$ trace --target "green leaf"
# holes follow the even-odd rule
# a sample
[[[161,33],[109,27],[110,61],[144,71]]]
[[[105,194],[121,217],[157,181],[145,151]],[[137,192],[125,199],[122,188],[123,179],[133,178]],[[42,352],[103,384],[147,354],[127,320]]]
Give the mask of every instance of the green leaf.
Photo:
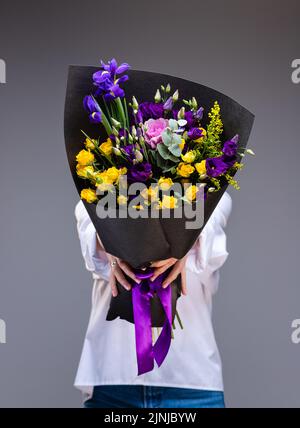
[[[168,159],[169,155],[169,152],[167,146],[165,146],[165,145],[161,143],[157,145],[157,149],[159,153],[163,159]]]
[[[177,157],[179,157],[181,154],[181,149],[178,144],[172,144],[172,145],[168,147],[169,152],[171,152],[171,154]]]

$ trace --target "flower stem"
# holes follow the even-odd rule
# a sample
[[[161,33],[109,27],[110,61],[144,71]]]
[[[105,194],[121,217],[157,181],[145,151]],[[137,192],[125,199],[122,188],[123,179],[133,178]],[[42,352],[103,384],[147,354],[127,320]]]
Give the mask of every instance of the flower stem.
[[[176,309],[175,315],[177,319],[181,329],[183,329],[183,325],[181,319],[177,310]]]
[[[125,114],[124,110],[123,105],[120,98],[119,97],[115,99],[117,108],[120,115],[120,117],[123,123],[123,127],[126,128],[126,121]]]

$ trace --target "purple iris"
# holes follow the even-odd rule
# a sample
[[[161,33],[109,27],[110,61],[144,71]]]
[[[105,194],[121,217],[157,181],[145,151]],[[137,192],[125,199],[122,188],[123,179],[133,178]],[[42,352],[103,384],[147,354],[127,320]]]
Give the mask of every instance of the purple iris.
[[[141,162],[134,165],[131,165],[128,169],[127,175],[129,183],[130,182],[145,182],[151,177],[152,173],[151,164],[146,162]]]
[[[102,119],[102,117],[101,110],[97,102],[92,95],[88,95],[86,96],[85,96],[83,101],[83,105],[85,109],[89,114],[89,118],[92,123],[101,123]]]
[[[153,119],[157,119],[163,117],[163,115],[164,109],[163,104],[159,103],[149,102],[144,102],[140,104],[139,103],[139,107],[137,115],[136,114],[138,123],[143,122],[151,118]]]
[[[188,132],[188,137],[192,140],[194,141],[202,137],[203,135],[203,130],[199,129],[200,128],[192,127]]]
[[[111,101],[116,98],[125,96],[125,92],[120,86],[120,84],[128,80],[128,75],[124,75],[120,77],[117,77],[121,74],[127,71],[131,67],[126,63],[124,63],[119,66],[114,58],[106,64],[101,61],[101,69],[93,74],[93,78],[94,84],[97,88],[95,95],[103,95],[106,101]]]

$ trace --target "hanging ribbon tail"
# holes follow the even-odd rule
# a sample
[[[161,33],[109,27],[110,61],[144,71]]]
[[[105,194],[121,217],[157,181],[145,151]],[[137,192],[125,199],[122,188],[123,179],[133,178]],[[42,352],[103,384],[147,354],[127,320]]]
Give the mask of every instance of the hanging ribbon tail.
[[[166,315],[166,319],[162,330],[154,346],[154,357],[158,365],[161,366],[168,353],[171,343],[172,316],[171,295],[171,286],[169,285],[166,289],[160,288],[157,293],[159,297],[163,307]]]
[[[162,284],[165,274],[160,275],[155,281],[151,282],[150,279],[154,270],[148,269],[149,270],[136,273],[137,277],[142,280],[140,284],[133,282],[132,295],[133,310],[135,329],[136,348],[138,371],[138,376],[154,369],[154,359],[159,367],[163,362],[167,355],[170,347],[171,341],[172,317],[171,286],[169,286],[165,289],[162,288]],[[156,291],[165,313],[166,317],[162,331],[154,346],[152,343],[151,298],[152,299]]]
[[[151,371],[154,367],[154,355],[152,343],[151,307],[150,299],[147,294],[142,294],[139,287],[136,286],[132,288],[132,294],[133,310],[135,330],[136,350],[138,370],[138,375]]]

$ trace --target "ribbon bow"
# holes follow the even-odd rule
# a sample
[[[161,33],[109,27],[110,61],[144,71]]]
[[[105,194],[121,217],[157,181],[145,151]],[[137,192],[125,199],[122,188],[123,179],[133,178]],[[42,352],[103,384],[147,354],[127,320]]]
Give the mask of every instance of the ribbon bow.
[[[142,281],[139,283],[134,282],[132,290],[133,313],[134,317],[136,345],[136,349],[138,369],[138,375],[151,371],[154,367],[154,359],[159,367],[163,362],[169,350],[171,342],[172,316],[171,291],[170,285],[166,288],[162,288],[162,282],[166,274],[162,274],[152,282],[150,278],[153,274],[153,269],[146,269],[148,270],[135,272],[137,278]],[[152,340],[151,303],[151,302],[155,292],[160,300],[166,316],[162,331],[153,346]]]

